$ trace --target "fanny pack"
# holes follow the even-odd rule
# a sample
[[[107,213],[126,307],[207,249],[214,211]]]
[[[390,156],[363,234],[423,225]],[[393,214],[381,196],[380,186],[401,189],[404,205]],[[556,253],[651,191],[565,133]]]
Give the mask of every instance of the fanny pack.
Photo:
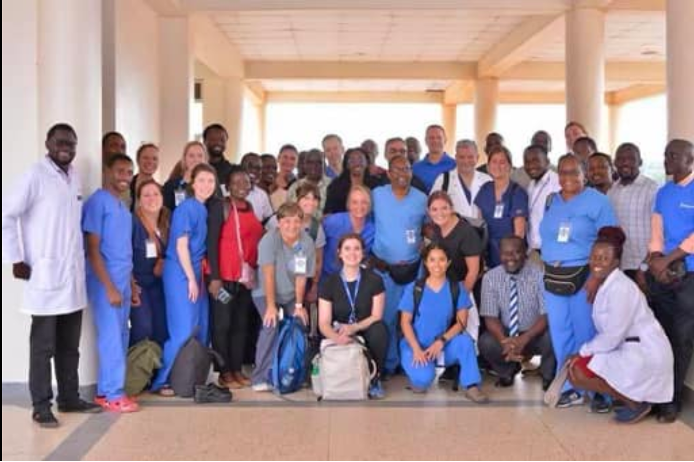
[[[588,278],[590,271],[588,265],[564,267],[553,266],[546,263],[544,265],[544,274],[543,278],[545,289],[549,292],[556,295],[568,296],[573,295],[579,292]]]
[[[389,264],[372,254],[371,258],[371,262],[374,267],[379,270],[388,273],[396,284],[401,285],[409,284],[415,280],[419,274],[420,260],[415,260],[414,262],[401,264]]]

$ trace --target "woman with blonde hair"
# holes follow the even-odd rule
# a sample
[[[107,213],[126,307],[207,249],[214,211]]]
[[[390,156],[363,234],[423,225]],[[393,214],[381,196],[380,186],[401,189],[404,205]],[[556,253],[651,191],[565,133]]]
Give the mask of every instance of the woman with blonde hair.
[[[185,145],[181,159],[172,170],[169,178],[163,186],[164,204],[171,212],[184,200],[192,195],[188,188],[191,182],[191,175],[195,166],[207,161],[208,157],[205,145],[198,141],[190,141]]]

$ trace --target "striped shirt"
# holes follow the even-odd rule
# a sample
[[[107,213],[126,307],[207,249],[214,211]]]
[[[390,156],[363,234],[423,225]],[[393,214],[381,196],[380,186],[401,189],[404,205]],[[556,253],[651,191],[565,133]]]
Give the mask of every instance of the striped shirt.
[[[633,270],[637,269],[646,256],[651,235],[651,215],[656,194],[658,190],[657,182],[640,174],[631,184],[623,185],[619,182],[615,183],[608,192],[608,196],[613,207],[619,223],[627,237],[624,247],[621,263],[621,270]]]
[[[500,318],[505,328],[509,328],[509,307],[511,287],[511,277],[516,277],[518,294],[519,328],[521,332],[525,332],[535,324],[539,317],[545,314],[543,293],[542,270],[536,265],[526,262],[523,268],[516,274],[507,273],[502,264],[496,267],[485,274],[482,285],[481,304],[480,316]]]

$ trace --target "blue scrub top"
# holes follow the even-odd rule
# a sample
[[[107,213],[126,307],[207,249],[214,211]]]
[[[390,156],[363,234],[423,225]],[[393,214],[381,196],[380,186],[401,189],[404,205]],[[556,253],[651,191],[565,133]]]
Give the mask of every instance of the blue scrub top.
[[[413,320],[413,328],[420,346],[427,347],[435,341],[436,337],[443,334],[450,328],[453,317],[452,296],[449,284],[445,284],[438,293],[425,284],[422,294],[417,318]],[[404,290],[399,306],[399,311],[412,314],[414,310],[414,292],[415,282],[411,282]],[[469,309],[472,304],[468,292],[459,281],[459,293],[456,312],[462,309]]]
[[[435,164],[429,161],[428,155],[423,159],[415,163],[412,168],[413,174],[421,180],[426,186],[427,193],[430,193],[436,178],[441,174],[456,168],[456,161],[444,152],[439,162]]]
[[[90,233],[100,237],[100,252],[112,281],[117,284],[121,284],[129,280],[133,265],[132,258],[132,215],[123,202],[105,189],[98,189],[85,203],[82,213],[82,229],[84,233]],[[94,275],[89,259],[87,259],[87,275]]]
[[[207,222],[207,210],[204,204],[193,198],[189,198],[185,200],[174,210],[171,223],[169,238],[166,254],[166,258],[180,265],[178,254],[176,250],[176,242],[180,237],[188,235],[189,240],[189,249],[192,263],[197,273],[200,269],[202,260],[206,252]]]
[[[528,197],[526,191],[512,180],[498,203],[503,204],[503,212],[500,218],[494,218],[497,204],[495,195],[494,182],[485,183],[480,189],[475,199],[475,203],[479,209],[487,225],[489,236],[487,259],[488,266],[492,268],[500,265],[500,257],[499,248],[501,239],[514,233],[513,220],[517,217],[528,217]]]
[[[605,226],[617,226],[617,219],[612,206],[607,196],[587,186],[581,193],[566,202],[559,192],[554,194],[541,222],[540,227],[542,260],[550,264],[561,262],[563,266],[576,266],[586,264],[589,258],[592,246],[597,236],[599,229]],[[559,242],[559,231],[563,223],[567,223],[570,229],[568,242]]]
[[[326,238],[326,244],[324,250],[322,277],[326,277],[340,271],[341,264],[337,256],[337,250],[340,238],[346,234],[354,232],[348,212],[343,212],[329,215],[323,219],[323,227]],[[374,243],[375,231],[375,226],[372,217],[367,217],[363,228],[360,234],[364,242],[365,247],[364,252],[364,257],[368,256]]]
[[[140,286],[148,286],[162,279],[154,276],[154,268],[158,258],[147,258],[146,247],[146,243],[149,238],[149,234],[138,216],[133,216],[132,220],[133,224],[132,245],[133,249],[133,276]],[[164,243],[158,238],[162,249],[166,249]]]
[[[662,216],[664,237],[664,249],[665,253],[670,253],[676,248],[690,235],[694,232],[694,179],[685,186],[681,186],[676,184],[672,181],[667,182],[657,193],[654,207],[654,211]],[[694,254],[691,254],[685,258],[686,266],[688,271],[694,271]]]
[[[372,197],[375,226],[375,238],[373,248],[373,253],[380,258],[390,264],[401,262],[412,262],[419,259],[419,251],[421,239],[421,228],[426,216],[426,210],[427,196],[417,189],[410,187],[408,194],[402,199],[398,200],[393,193],[391,185],[385,185],[372,190]],[[414,242],[408,242],[408,229],[414,236]]]

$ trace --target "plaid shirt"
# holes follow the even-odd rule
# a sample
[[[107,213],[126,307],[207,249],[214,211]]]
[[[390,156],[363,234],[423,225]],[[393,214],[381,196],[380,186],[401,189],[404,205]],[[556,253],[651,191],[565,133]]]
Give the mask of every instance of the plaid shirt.
[[[502,264],[496,267],[485,274],[482,285],[481,304],[480,316],[500,318],[504,327],[509,328],[509,311],[511,284],[511,276],[517,277],[519,323],[520,332],[525,332],[533,326],[540,316],[545,315],[543,290],[542,271],[539,267],[530,262],[526,262],[523,268],[515,275],[507,273]]]

